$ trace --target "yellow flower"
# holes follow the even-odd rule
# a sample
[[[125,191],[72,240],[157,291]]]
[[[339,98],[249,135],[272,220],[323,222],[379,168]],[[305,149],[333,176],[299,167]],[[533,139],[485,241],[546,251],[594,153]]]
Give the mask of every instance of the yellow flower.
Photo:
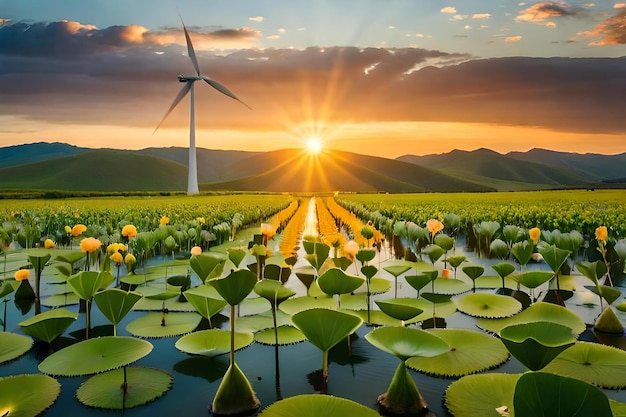
[[[81,251],[85,252],[92,253],[99,249],[101,247],[102,243],[101,241],[97,239],[92,237],[81,239],[80,246]]]
[[[191,248],[191,255],[196,256],[201,254],[202,252],[202,248],[199,246],[195,246]]]
[[[30,271],[27,269],[21,269],[16,271],[14,277],[17,281],[21,281],[26,280],[28,279],[30,275]]]
[[[262,223],[261,226],[261,234],[268,239],[270,239],[275,235],[276,231],[276,229],[270,224],[266,223]]]
[[[122,252],[126,251],[126,245],[122,243],[112,243],[107,246],[107,253],[112,254],[116,252]]]
[[[529,235],[534,244],[537,244],[539,240],[541,234],[541,230],[539,228],[535,227],[529,230]]]
[[[442,222],[436,219],[431,219],[427,221],[426,225],[427,229],[433,237],[437,233],[442,230],[443,230],[444,226]]]
[[[66,225],[64,229],[67,234],[70,234],[72,232],[72,228],[70,226]]]
[[[359,250],[359,244],[352,240],[346,243],[343,248],[343,252],[345,257],[353,262]]]
[[[47,249],[51,249],[55,247],[55,242],[50,239],[46,239],[44,242],[44,247]]]
[[[599,241],[606,243],[608,236],[608,231],[606,226],[600,226],[596,228],[595,233],[595,238]]]
[[[159,224],[161,225],[165,225],[169,224],[170,220],[170,218],[166,216],[162,216],[160,220],[159,219]]]
[[[133,238],[137,236],[137,231],[136,226],[128,224],[130,225],[125,225],[122,229],[122,236],[130,238]]]
[[[196,220],[199,223],[197,224],[203,225],[207,222],[206,221],[204,217],[197,217]]]
[[[74,236],[75,237],[80,235],[87,230],[87,227],[85,225],[81,224],[78,224],[74,226],[71,231],[72,236]]]
[[[123,260],[123,258],[120,252],[115,251],[110,257],[111,261],[112,261],[119,265]]]
[[[130,253],[129,253],[125,256],[124,260],[125,264],[129,265],[130,264],[134,264],[136,261],[136,259],[134,255]]]

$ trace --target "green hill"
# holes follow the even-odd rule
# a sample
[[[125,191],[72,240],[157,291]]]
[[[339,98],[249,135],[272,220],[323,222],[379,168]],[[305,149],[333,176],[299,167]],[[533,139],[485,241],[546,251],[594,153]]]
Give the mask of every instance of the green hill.
[[[0,168],[42,161],[79,154],[90,150],[91,149],[78,147],[63,143],[56,142],[52,143],[42,142],[25,144],[1,148],[0,157]]]
[[[31,189],[52,190],[90,191],[169,191],[186,189],[187,181],[187,168],[183,165],[151,156],[122,151],[104,150],[95,150],[81,153],[77,155],[28,164],[13,166],[0,169],[0,189],[23,190]]]

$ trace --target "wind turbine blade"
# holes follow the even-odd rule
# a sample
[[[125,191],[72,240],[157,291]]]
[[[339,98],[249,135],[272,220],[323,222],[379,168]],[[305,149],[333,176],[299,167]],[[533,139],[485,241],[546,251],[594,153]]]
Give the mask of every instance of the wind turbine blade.
[[[170,107],[161,121],[154,131],[153,134],[158,130],[161,125],[177,105],[184,97],[190,90],[194,81],[188,81],[190,82],[186,82],[182,89],[178,93]]]
[[[188,55],[190,58],[198,76],[200,75],[200,71],[198,63],[192,43],[188,32],[180,15],[178,16],[181,18],[181,22],[183,26],[188,51]]]
[[[208,84],[220,92],[238,101],[248,108],[248,109],[252,110],[250,106],[249,106],[241,100],[233,93],[227,88],[223,85],[205,76],[202,76],[202,79]]]

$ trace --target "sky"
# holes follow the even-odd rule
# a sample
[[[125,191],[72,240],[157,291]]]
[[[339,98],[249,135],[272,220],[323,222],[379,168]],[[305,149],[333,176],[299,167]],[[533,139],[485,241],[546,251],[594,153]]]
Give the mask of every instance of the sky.
[[[465,0],[0,0],[0,147],[37,142],[63,142],[90,148],[140,149],[150,147],[189,146],[190,94],[186,95],[162,122],[164,116],[185,84],[178,82],[177,75],[195,75],[182,28],[185,23],[202,74],[228,88],[242,103],[227,96],[200,80],[194,84],[196,145],[202,148],[257,151],[300,148],[311,138],[319,138],[324,149],[336,149],[392,158],[407,154],[417,155],[489,148],[501,153],[541,148],[568,152],[613,154],[626,152],[626,1],[537,2]]]

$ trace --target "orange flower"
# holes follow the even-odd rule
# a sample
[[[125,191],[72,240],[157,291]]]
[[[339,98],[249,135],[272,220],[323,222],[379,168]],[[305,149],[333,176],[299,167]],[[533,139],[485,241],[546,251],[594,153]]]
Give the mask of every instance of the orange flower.
[[[427,230],[430,232],[431,236],[433,236],[440,231],[443,230],[444,226],[442,222],[436,219],[431,219],[427,221],[426,226]]]
[[[359,244],[352,240],[346,243],[343,248],[343,252],[345,257],[353,262],[359,250]]]
[[[170,218],[166,216],[162,216],[160,220],[159,219],[159,224],[164,226],[165,225],[169,224],[170,220]]]
[[[539,228],[535,227],[529,230],[529,235],[534,244],[537,244],[539,240],[541,234],[541,230]]]
[[[443,269],[442,272],[442,278],[447,279],[450,277],[450,270],[448,269]]]
[[[92,237],[81,239],[80,246],[81,251],[85,252],[92,253],[99,249],[101,247],[102,243],[101,241],[97,239]]]
[[[603,243],[606,243],[608,236],[608,231],[606,226],[600,226],[596,228],[595,233],[595,238]]]
[[[112,261],[119,265],[120,264],[122,263],[123,259],[122,254],[121,256],[120,252],[115,251],[110,257],[111,261]]]
[[[74,226],[71,231],[72,236],[74,236],[75,237],[80,235],[87,230],[87,227],[85,225],[81,224],[78,224]]]
[[[30,270],[26,269],[21,269],[16,271],[14,277],[17,281],[21,281],[26,280],[29,278],[30,274]]]
[[[124,260],[125,264],[129,265],[130,263],[131,265],[134,264],[136,261],[136,259],[134,255],[130,253],[129,253],[125,256]]]
[[[261,234],[268,239],[271,239],[276,233],[276,229],[270,224],[266,223],[262,223],[261,226]]]
[[[55,242],[50,239],[46,239],[44,242],[44,247],[47,249],[51,249],[55,247]]]
[[[130,224],[126,225],[122,228],[122,236],[130,238],[133,238],[137,236],[137,230],[135,226]]]
[[[199,246],[195,246],[191,248],[191,255],[196,256],[200,255],[202,252],[202,248]]]

